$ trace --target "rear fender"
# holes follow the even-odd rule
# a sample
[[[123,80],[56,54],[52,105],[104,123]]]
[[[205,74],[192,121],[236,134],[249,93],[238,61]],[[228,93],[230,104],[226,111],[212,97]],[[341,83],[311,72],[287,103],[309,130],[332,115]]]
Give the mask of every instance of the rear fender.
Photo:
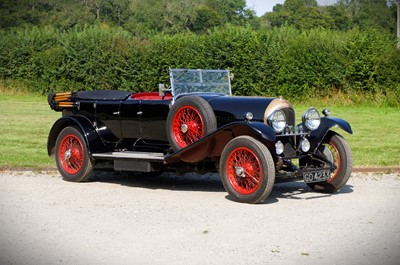
[[[248,135],[258,140],[267,146],[269,150],[274,152],[276,136],[274,131],[268,126],[260,122],[233,122],[222,127],[217,130],[192,144],[165,158],[165,163],[174,163],[184,161],[184,162],[193,163],[198,162],[208,157],[219,157],[227,143],[234,138],[243,135]]]
[[[335,117],[324,117],[322,118],[321,119],[321,123],[318,129],[314,131],[312,131],[310,135],[311,149],[315,151],[318,149],[322,142],[325,137],[330,130],[332,128],[337,126],[338,127],[350,134],[354,133],[353,132],[349,123],[346,121],[342,119]]]
[[[65,128],[69,126],[75,126],[81,131],[83,136],[85,140],[85,143],[90,154],[96,152],[102,152],[107,151],[106,146],[97,132],[90,121],[86,117],[80,116],[67,116],[59,119],[55,122],[50,131],[48,138],[47,147],[48,155],[53,156],[55,152],[55,147],[57,138],[60,132]]]

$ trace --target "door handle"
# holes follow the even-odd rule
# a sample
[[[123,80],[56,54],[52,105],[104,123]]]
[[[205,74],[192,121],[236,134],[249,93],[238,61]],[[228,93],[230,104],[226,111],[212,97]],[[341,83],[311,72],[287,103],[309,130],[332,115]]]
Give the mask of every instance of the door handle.
[[[118,111],[114,112],[111,114],[116,115],[120,115],[120,112]]]

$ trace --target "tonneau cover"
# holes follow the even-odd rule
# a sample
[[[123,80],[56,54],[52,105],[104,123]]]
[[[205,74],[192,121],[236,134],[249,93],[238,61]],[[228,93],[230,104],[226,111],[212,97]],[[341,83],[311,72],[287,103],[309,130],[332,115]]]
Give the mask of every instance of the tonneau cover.
[[[84,99],[91,100],[89,99],[96,100],[121,100],[126,99],[130,94],[131,96],[132,92],[115,90],[97,90],[95,91],[82,91],[74,93],[73,98],[80,99]]]

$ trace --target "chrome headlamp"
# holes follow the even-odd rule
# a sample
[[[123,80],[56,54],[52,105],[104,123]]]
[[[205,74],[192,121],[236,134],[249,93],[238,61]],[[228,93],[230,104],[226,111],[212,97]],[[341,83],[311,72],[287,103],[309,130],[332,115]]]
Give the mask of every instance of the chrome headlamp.
[[[307,138],[302,138],[300,141],[300,147],[301,151],[305,153],[309,151],[311,147],[311,144]]]
[[[302,118],[302,120],[304,124],[308,129],[312,131],[318,129],[319,126],[321,122],[321,119],[318,111],[314,108],[309,108],[304,114]]]
[[[285,129],[286,125],[286,117],[283,111],[279,110],[275,110],[268,118],[268,123],[273,129],[276,133],[280,133],[281,132]]]
[[[282,142],[280,141],[279,141],[275,143],[276,153],[277,155],[281,155],[284,151],[284,146]]]

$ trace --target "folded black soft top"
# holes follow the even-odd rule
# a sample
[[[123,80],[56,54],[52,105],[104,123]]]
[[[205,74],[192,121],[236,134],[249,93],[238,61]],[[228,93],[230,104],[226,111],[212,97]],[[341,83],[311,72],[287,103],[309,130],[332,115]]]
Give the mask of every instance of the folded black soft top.
[[[82,91],[74,93],[73,98],[79,99],[106,100],[121,100],[125,99],[130,95],[133,93],[128,91],[110,90],[97,90],[95,91]]]

